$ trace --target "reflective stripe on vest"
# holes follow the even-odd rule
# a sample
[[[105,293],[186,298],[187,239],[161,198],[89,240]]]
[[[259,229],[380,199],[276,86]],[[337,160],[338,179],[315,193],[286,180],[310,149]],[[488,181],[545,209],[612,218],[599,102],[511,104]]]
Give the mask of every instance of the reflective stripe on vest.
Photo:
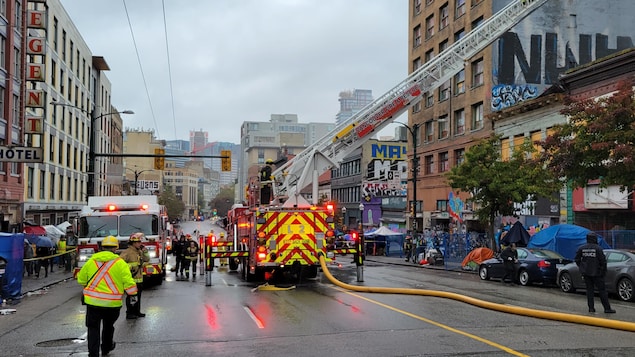
[[[112,276],[110,274],[110,270],[115,263],[119,258],[104,263],[101,268],[89,284],[84,288],[83,293],[84,294],[86,303],[92,305],[109,307],[116,307],[121,306],[121,300],[123,296],[123,292],[118,290],[117,286],[113,280]],[[94,290],[101,284],[105,284],[110,291],[111,292],[103,292]],[[94,263],[99,266],[98,262]]]

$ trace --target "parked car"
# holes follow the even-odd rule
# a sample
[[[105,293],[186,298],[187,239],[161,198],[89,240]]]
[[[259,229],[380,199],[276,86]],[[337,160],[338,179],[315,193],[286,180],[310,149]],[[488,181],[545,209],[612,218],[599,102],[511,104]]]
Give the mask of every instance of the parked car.
[[[631,301],[635,300],[634,281],[635,283],[635,252],[626,250],[604,249],[607,260],[607,271],[605,279],[607,292],[616,294],[622,301]],[[563,266],[558,272],[557,282],[562,291],[569,293],[575,292],[578,289],[585,289],[585,283],[577,265],[574,263]]]
[[[516,272],[515,281],[524,286],[534,283],[551,284],[556,284],[558,268],[572,262],[572,261],[553,251],[544,249],[517,247],[518,261],[516,265]],[[482,280],[497,279],[501,279],[505,274],[503,260],[499,256],[483,261],[479,266],[479,275]]]

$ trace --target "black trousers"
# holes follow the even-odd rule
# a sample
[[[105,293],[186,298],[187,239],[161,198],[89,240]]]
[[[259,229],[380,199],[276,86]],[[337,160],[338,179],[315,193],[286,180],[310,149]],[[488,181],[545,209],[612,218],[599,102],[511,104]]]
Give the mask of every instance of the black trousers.
[[[506,261],[503,263],[504,267],[505,273],[501,280],[503,283],[506,282],[506,279],[509,278],[510,283],[514,283],[515,275],[515,264],[512,262],[508,262]]]
[[[586,287],[586,292],[588,307],[590,309],[594,309],[594,293],[596,287],[598,290],[601,302],[605,310],[611,309],[605,285],[605,280],[603,276],[592,276],[584,275],[584,279]]]
[[[135,304],[131,304],[130,297],[131,296],[126,295],[126,315],[136,315],[138,316],[141,312],[141,297],[143,289],[143,284],[142,282],[138,282],[136,283],[137,287],[137,303]]]
[[[99,306],[86,305],[86,326],[88,329],[88,346],[89,356],[99,356],[100,342],[101,341],[102,350],[110,350],[113,343],[114,329],[115,331],[114,325],[120,314],[120,307],[115,308],[97,307]],[[100,335],[100,329],[103,321],[103,329]]]

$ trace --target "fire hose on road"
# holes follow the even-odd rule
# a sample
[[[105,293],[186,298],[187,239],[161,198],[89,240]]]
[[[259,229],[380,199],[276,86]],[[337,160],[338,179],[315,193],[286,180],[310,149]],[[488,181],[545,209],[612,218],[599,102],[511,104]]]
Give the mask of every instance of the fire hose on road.
[[[322,270],[327,279],[335,285],[348,290],[360,292],[391,294],[402,294],[428,296],[437,297],[455,300],[486,309],[507,313],[550,320],[560,321],[614,329],[635,332],[635,323],[580,315],[547,311],[490,302],[455,293],[441,291],[421,289],[380,287],[360,286],[344,283],[336,279],[329,271],[323,255],[319,257]]]

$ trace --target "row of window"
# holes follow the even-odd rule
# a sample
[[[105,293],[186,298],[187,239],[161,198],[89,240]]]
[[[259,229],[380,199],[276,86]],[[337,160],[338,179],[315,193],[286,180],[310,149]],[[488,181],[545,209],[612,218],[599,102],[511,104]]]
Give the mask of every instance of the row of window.
[[[455,19],[463,15],[466,11],[466,0],[454,0]],[[412,0],[413,4],[414,14],[415,16],[421,13],[422,9],[421,4],[422,6],[422,0]],[[445,9],[439,12],[443,15],[444,14],[449,17],[449,4],[447,3],[442,6],[442,9]],[[479,4],[485,0],[471,0],[471,8]],[[434,0],[426,0],[426,7],[434,3]]]
[[[340,167],[336,169],[331,170],[331,178],[348,177],[346,176],[361,175],[361,160],[354,160],[348,162],[342,163]]]
[[[425,155],[423,163],[423,169],[424,175],[430,175],[439,173],[443,173],[449,171],[451,167],[450,165],[452,161],[452,167],[460,165],[465,161],[465,148],[460,148],[462,149],[457,149],[452,152],[453,156],[451,158],[449,151],[441,152],[437,154],[437,161],[434,161],[435,155]]]
[[[439,140],[448,138],[452,135],[457,136],[464,135],[467,130],[473,131],[482,129],[484,124],[483,119],[483,102],[479,102],[471,106],[469,127],[467,126],[465,109],[462,108],[454,111],[452,118],[448,115],[443,115],[435,120],[425,122],[424,127],[424,132],[423,143],[429,143],[435,141],[435,139]],[[435,122],[437,130],[435,135]]]
[[[27,177],[27,198],[34,199],[35,191],[37,188],[39,195],[39,199],[47,201],[54,201],[59,200],[71,202],[71,201],[78,202],[83,201],[82,192],[84,192],[85,183],[83,180],[71,179],[71,177],[67,177],[43,170],[39,170],[39,177],[36,187],[35,176],[35,169],[29,166]],[[47,174],[49,176],[48,189],[48,196],[47,198],[46,181]]]

